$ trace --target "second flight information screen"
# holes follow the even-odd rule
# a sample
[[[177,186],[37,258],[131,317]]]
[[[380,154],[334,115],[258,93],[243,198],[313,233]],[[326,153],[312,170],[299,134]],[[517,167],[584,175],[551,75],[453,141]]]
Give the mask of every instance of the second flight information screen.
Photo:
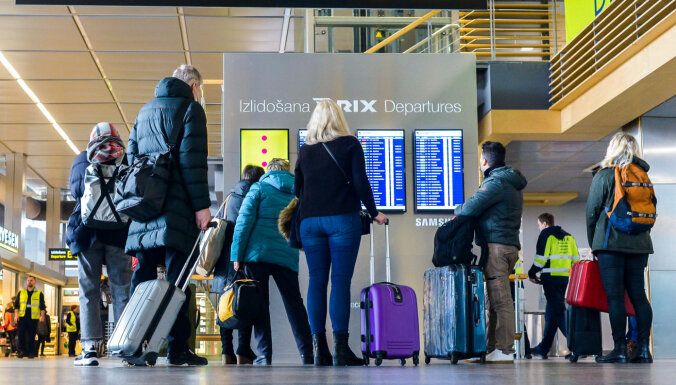
[[[464,201],[462,130],[415,130],[414,136],[415,196],[415,212],[451,211]]]
[[[406,212],[406,184],[405,159],[404,130],[357,130],[357,136],[364,150],[367,175],[373,190],[375,202],[379,210],[393,212]]]

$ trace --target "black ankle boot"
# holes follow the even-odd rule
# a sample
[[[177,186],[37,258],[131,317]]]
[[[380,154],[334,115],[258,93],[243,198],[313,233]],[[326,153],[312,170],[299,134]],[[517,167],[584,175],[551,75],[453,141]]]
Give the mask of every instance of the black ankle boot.
[[[351,350],[348,342],[349,338],[349,334],[338,334],[334,333],[334,349],[333,366],[363,366],[364,364],[363,359],[358,358]]]
[[[326,333],[318,333],[313,335],[314,355],[314,366],[332,366],[332,361],[333,359],[330,352],[326,336]]]
[[[629,362],[634,363],[653,363],[653,359],[650,350],[648,342],[641,342],[635,351],[635,354],[630,358]]]
[[[596,363],[628,363],[627,354],[627,349],[625,344],[622,342],[615,344],[615,348],[608,354],[604,356],[596,356]]]

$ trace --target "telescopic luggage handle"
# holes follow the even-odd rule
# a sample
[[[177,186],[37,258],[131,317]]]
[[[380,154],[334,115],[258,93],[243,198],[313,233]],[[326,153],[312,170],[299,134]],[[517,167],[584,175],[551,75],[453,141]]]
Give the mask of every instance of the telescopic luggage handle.
[[[185,263],[175,283],[175,286],[179,287],[184,293],[190,281],[190,278],[196,269],[200,259],[201,254],[205,250],[201,249],[195,256],[195,252],[200,244],[206,232],[205,230],[201,230],[199,235],[190,253],[187,258]],[[216,222],[209,222],[207,225],[208,228],[216,228],[219,224]],[[185,274],[189,267],[191,266],[187,274]]]
[[[373,234],[374,232],[373,219],[371,219],[370,230],[370,283],[372,286],[375,282],[375,265],[374,238]],[[387,219],[385,223],[386,245],[386,282],[391,282],[391,264],[390,251],[389,228],[389,219]]]

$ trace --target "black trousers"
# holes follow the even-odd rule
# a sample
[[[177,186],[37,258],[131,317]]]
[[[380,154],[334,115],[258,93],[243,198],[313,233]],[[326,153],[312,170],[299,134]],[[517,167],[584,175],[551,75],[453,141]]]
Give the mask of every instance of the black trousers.
[[[18,329],[19,341],[19,345],[18,350],[20,355],[27,356],[36,356],[35,347],[35,339],[37,332],[38,320],[34,320],[30,318],[24,317],[19,320]],[[27,310],[28,313],[31,310]]]
[[[175,283],[187,259],[187,255],[175,249],[162,247],[162,248],[151,249],[136,253],[138,263],[132,277],[131,290],[131,294],[140,283],[151,280],[157,279],[157,266],[161,264],[166,266],[167,274],[167,281]],[[188,350],[188,340],[193,332],[188,314],[189,301],[185,301],[170,332],[168,340],[168,354],[177,355],[182,353]],[[185,292],[186,298],[190,298],[191,294],[191,290],[188,286]]]
[[[233,343],[233,338],[234,330],[232,329],[220,328],[220,333],[222,345],[222,354],[233,356],[235,354],[251,358],[251,356],[255,356],[250,345],[253,327],[249,327],[237,330],[238,336],[238,346],[236,352],[235,351]]]
[[[625,288],[636,311],[636,317],[638,333],[638,342],[648,344],[653,315],[652,309],[645,292],[644,271],[647,265],[648,254],[630,254],[604,251],[597,254],[603,286],[608,296],[609,314],[613,339],[616,345],[625,344],[627,317],[624,301]]]
[[[545,325],[543,339],[539,345],[542,351],[548,353],[552,346],[556,336],[557,330],[561,330],[564,336],[567,336],[565,321],[565,313],[566,309],[565,300],[565,295],[569,280],[568,277],[552,276],[545,276],[541,278],[545,296],[547,301],[545,317]]]
[[[40,355],[44,356],[44,350],[47,340],[50,336],[43,336],[39,334],[38,335],[38,340],[36,343],[36,355]]]
[[[254,333],[257,343],[259,356],[264,356],[270,361],[272,356],[272,338],[269,308],[269,277],[273,278],[280,292],[285,308],[300,354],[307,356],[312,356],[313,351],[311,335],[307,312],[299,289],[298,273],[282,266],[268,263],[247,263],[246,272],[251,278],[260,281],[265,300],[262,313],[254,324]]]
[[[76,346],[79,334],[78,332],[68,332],[68,340],[69,356],[74,356],[76,353]]]

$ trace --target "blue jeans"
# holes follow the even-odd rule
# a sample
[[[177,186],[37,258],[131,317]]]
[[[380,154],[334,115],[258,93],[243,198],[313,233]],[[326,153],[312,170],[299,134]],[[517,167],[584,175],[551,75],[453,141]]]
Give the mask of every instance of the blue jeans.
[[[543,339],[539,345],[539,349],[546,354],[549,352],[553,344],[557,329],[561,330],[562,334],[567,336],[565,321],[565,295],[569,279],[566,277],[548,276],[550,277],[543,277],[542,281],[544,292],[547,302],[545,316],[545,326]]]
[[[89,349],[94,341],[99,341],[103,339],[103,334],[102,320],[100,315],[101,303],[101,284],[102,266],[106,264],[113,302],[114,320],[118,321],[129,299],[132,274],[131,256],[126,255],[123,248],[106,245],[97,240],[92,247],[86,251],[82,251],[78,256],[78,273],[81,328],[81,340]]]
[[[304,219],[301,224],[300,232],[309,270],[308,307],[309,318],[312,334],[322,333],[326,332],[327,295],[326,295],[330,272],[331,287],[329,311],[334,333],[344,334],[348,333],[350,310],[350,287],[361,240],[361,223],[358,212],[348,214],[320,217],[312,217]]]

